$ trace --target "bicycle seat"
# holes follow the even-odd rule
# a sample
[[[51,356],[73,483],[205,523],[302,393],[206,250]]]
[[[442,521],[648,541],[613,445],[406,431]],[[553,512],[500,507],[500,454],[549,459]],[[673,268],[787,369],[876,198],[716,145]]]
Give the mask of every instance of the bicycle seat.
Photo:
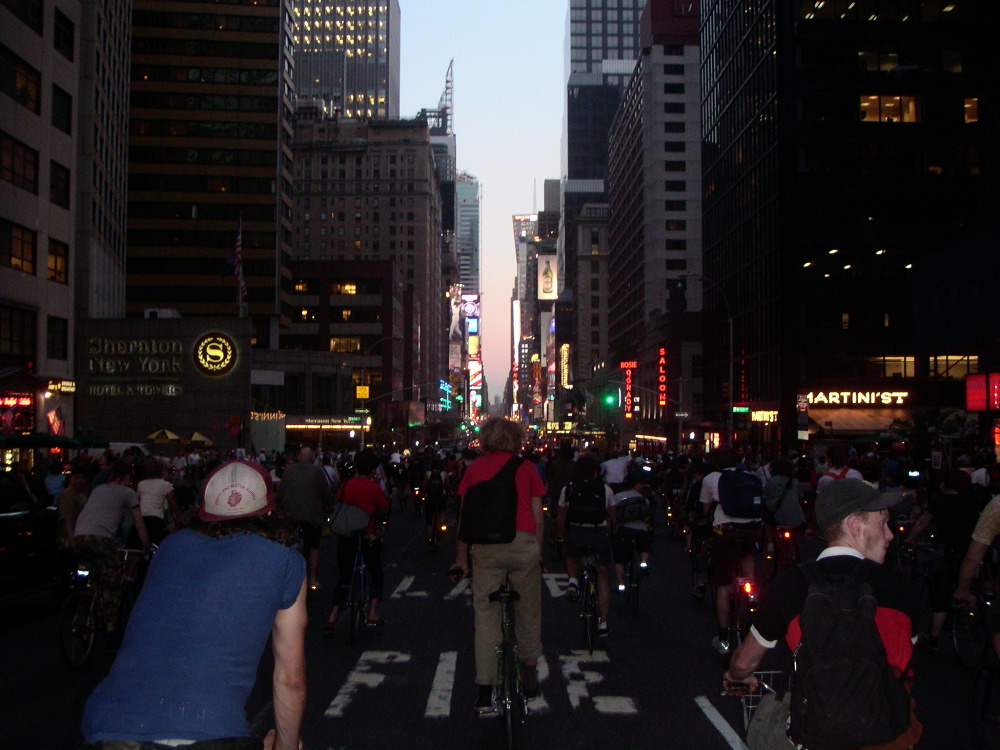
[[[519,601],[520,597],[519,592],[505,586],[488,595],[489,601],[494,602]]]

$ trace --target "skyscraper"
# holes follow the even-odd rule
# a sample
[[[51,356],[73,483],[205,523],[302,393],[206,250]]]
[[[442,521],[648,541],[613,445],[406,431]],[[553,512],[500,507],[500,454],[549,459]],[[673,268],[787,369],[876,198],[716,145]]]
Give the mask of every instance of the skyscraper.
[[[334,5],[318,0],[298,0],[294,11],[295,83],[296,93],[300,101],[316,98],[345,117],[399,119],[400,53],[400,13],[398,0],[340,0]]]
[[[705,295],[705,406],[723,423],[728,398],[777,422],[736,425],[741,438],[793,443],[808,430],[837,431],[843,422],[871,431],[908,415],[870,408],[867,421],[854,412],[818,415],[810,409],[811,427],[797,419],[811,393],[840,392],[906,392],[915,406],[930,406],[961,387],[961,377],[976,366],[969,351],[915,352],[922,333],[914,324],[913,269],[928,257],[996,225],[999,188],[996,57],[992,38],[1000,9],[992,0],[957,3],[893,0],[876,4],[843,0],[791,3],[770,0],[755,4],[753,12],[735,12],[732,0],[710,0],[701,4],[704,191],[704,286],[693,278],[688,286],[694,306]],[[732,355],[716,343],[727,340],[729,309],[735,336]]]
[[[584,205],[606,203],[605,182],[607,174],[608,134],[623,90],[632,72],[639,50],[639,22],[645,0],[570,0],[567,27],[566,114],[562,142],[562,186],[559,243],[559,276],[567,286],[574,287],[577,270],[576,221]],[[573,379],[583,377],[591,360],[591,342],[578,339],[572,349]]]
[[[458,268],[458,280],[464,294],[479,294],[480,288],[480,222],[481,200],[479,184],[475,177],[463,172],[458,177],[456,184],[456,229],[455,233]]]
[[[131,317],[152,309],[171,309],[185,316],[235,315],[239,307],[238,284],[225,265],[239,237],[248,311],[256,346],[276,345],[277,323],[289,324],[292,160],[291,41],[287,33],[292,0],[263,0],[255,4],[217,4],[209,10],[201,3],[178,0],[167,9],[152,0],[138,0],[134,3],[131,115],[129,153],[128,252],[127,312]]]

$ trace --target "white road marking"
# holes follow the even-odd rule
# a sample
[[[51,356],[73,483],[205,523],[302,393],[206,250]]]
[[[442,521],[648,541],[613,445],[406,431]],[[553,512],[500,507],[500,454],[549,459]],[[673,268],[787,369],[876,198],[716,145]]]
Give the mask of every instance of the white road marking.
[[[471,595],[470,579],[464,578],[455,585],[444,598],[448,600],[456,598],[460,595],[465,594]]]
[[[451,708],[451,700],[455,678],[457,659],[457,651],[441,653],[427,703],[424,717],[449,717]]]
[[[531,713],[540,714],[548,713],[550,708],[543,695],[544,686],[544,682],[548,679],[550,672],[545,656],[543,655],[539,657],[537,664],[537,674],[540,687],[539,696],[529,702],[529,709]]]
[[[695,701],[705,715],[733,750],[748,750],[746,745],[735,731],[718,711],[705,696],[697,696]]]
[[[396,651],[365,651],[359,658],[354,668],[326,710],[324,715],[329,718],[338,718],[343,716],[354,696],[361,687],[376,688],[385,680],[385,675],[370,671],[373,665],[383,664],[404,663],[410,660],[410,655]]]
[[[415,580],[415,576],[411,575],[403,578],[397,587],[391,595],[391,598],[399,598],[404,595]]]
[[[568,576],[563,573],[558,574],[550,573],[543,573],[543,579],[552,597],[557,598],[564,596],[566,586],[568,583]]]
[[[603,675],[599,672],[581,669],[582,664],[603,664],[611,662],[608,655],[605,651],[596,651],[592,654],[584,650],[575,650],[568,656],[559,656],[571,706],[575,709],[579,709],[584,698],[590,699],[598,713],[615,714],[634,714],[638,713],[633,700],[625,696],[590,696],[590,687],[603,681]]]

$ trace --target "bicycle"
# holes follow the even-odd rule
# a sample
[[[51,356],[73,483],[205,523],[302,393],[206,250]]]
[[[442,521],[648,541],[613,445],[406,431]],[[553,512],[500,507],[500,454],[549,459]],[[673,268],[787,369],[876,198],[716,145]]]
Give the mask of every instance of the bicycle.
[[[777,575],[778,571],[794,567],[798,562],[797,540],[794,527],[765,524],[763,528],[764,541],[763,546],[763,566],[765,575],[770,581]]]
[[[697,599],[704,599],[711,582],[709,574],[711,567],[711,553],[713,533],[710,518],[703,522],[689,521],[690,543],[688,552],[691,574],[692,595]]]
[[[639,561],[639,553],[633,536],[627,536],[628,542],[630,549],[630,556],[625,566],[623,578],[623,583],[625,587],[626,599],[628,605],[634,615],[638,615],[639,593],[642,576]]]
[[[599,615],[598,614],[598,594],[597,587],[598,575],[597,571],[598,559],[596,548],[590,547],[584,551],[580,558],[581,576],[580,603],[580,616],[584,624],[585,639],[589,653],[593,654],[594,647],[597,637]]]
[[[72,669],[83,667],[91,658],[99,634],[105,624],[98,605],[98,587],[93,570],[87,560],[81,560],[71,574],[72,591],[64,602],[59,612],[57,629],[62,657]],[[121,564],[120,571],[116,571],[112,584],[122,589],[118,620],[119,631],[123,632],[137,597],[139,587],[144,577],[145,565],[149,558],[140,549],[118,549]]]
[[[489,595],[489,601],[501,604],[501,641],[497,648],[497,678],[493,698],[494,706],[500,718],[504,733],[507,750],[513,750],[521,744],[520,740],[526,717],[529,711],[521,677],[521,665],[517,655],[517,645],[514,624],[514,603],[520,599],[520,595],[511,586],[508,577],[503,586]]]
[[[356,643],[360,632],[364,629],[367,623],[370,598],[370,584],[363,549],[365,541],[363,532],[356,532],[357,546],[349,591],[347,599],[349,614],[349,625],[350,639],[352,644]]]

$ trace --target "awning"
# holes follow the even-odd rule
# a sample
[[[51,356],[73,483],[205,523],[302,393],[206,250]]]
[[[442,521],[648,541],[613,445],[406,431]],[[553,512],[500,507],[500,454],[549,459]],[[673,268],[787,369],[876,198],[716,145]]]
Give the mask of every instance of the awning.
[[[809,418],[824,430],[840,433],[847,432],[857,432],[872,433],[887,429],[896,420],[907,420],[911,417],[909,411],[901,409],[860,409],[842,408],[840,409],[809,409]]]

